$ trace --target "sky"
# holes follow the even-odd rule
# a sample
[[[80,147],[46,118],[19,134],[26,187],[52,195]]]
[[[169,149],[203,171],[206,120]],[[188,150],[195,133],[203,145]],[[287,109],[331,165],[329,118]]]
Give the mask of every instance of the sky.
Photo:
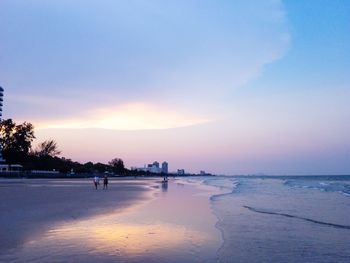
[[[47,139],[55,139],[64,157],[83,162],[107,162],[116,157],[122,158],[127,167],[143,165],[155,161],[168,161],[171,172],[181,168],[194,173],[204,170],[211,173],[231,175],[240,174],[306,175],[311,174],[350,174],[350,0],[311,0],[307,1],[279,0],[254,1],[250,0],[171,0],[87,1],[1,0],[0,5],[0,84],[5,90],[3,116],[18,122],[28,121],[34,124],[36,137],[35,145]]]

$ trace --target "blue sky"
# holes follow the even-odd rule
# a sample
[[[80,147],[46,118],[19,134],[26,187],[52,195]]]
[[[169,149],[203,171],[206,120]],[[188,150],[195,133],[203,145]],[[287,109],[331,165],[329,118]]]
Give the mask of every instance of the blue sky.
[[[123,158],[128,166],[137,166],[155,160],[168,160],[171,169],[184,168],[192,173],[204,169],[211,172],[229,174],[265,173],[272,174],[341,174],[350,172],[350,105],[350,71],[350,1],[334,1],[162,1],[158,0],[140,1],[5,1],[0,2],[0,67],[1,85],[5,90],[4,117],[20,121],[30,121],[35,125],[38,141],[48,138],[56,138],[64,156],[81,161],[107,161],[117,156]]]

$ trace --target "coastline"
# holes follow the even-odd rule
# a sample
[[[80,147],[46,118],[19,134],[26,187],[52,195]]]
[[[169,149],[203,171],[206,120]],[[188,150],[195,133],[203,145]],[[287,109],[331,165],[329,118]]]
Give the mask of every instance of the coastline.
[[[171,179],[163,181],[158,178],[134,178],[112,179],[109,190],[95,190],[90,180],[71,179],[67,180],[16,180],[0,179],[0,193],[4,197],[0,205],[1,211],[0,218],[2,225],[0,240],[2,246],[0,262],[166,262],[229,262],[233,258],[238,262],[258,262],[271,260],[275,262],[299,262],[306,258],[309,262],[346,262],[350,257],[347,247],[349,242],[347,218],[349,214],[348,197],[341,192],[350,189],[349,178],[343,181],[321,180],[317,177],[305,179],[290,179],[242,178],[238,180],[232,177],[203,178]]]
[[[27,239],[45,232],[50,225],[61,222],[84,219],[99,214],[115,212],[119,212],[148,200],[151,200],[153,195],[152,186],[156,180],[134,179],[109,179],[109,190],[103,190],[101,184],[98,190],[94,189],[91,179],[4,179],[0,178],[0,194],[2,197],[0,204],[0,223],[2,227],[0,229],[0,246],[4,249],[14,249],[24,243]]]
[[[0,179],[0,193],[5,193],[4,189],[20,188],[20,191],[12,191],[17,200],[1,205],[7,209],[7,218],[2,213],[0,222],[5,225],[10,221],[10,228],[0,230],[2,249],[0,260],[7,262],[57,262],[170,262],[216,262],[216,251],[222,244],[222,237],[216,226],[217,218],[212,212],[209,199],[213,189],[204,188],[175,179],[164,182],[158,178],[125,180],[125,179],[111,180],[112,184],[110,190],[94,190],[91,182],[83,180],[31,180],[23,182],[18,186],[20,182],[9,182],[4,186],[4,181]],[[20,203],[23,209],[12,207],[24,193],[29,197],[24,204]],[[38,202],[39,197],[46,197],[45,202]],[[66,204],[73,197],[77,198],[74,202]],[[83,193],[76,195],[75,188]],[[11,246],[4,244],[10,241]],[[87,201],[93,201],[92,205]]]

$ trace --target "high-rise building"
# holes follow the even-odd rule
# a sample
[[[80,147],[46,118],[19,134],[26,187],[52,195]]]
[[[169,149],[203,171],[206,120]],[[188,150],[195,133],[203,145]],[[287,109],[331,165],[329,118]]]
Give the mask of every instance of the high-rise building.
[[[133,167],[130,169],[140,171],[155,173],[157,174],[164,173],[168,173],[168,164],[167,162],[163,162],[161,167],[160,168],[159,162],[155,161],[153,163],[149,164],[146,165],[146,163],[143,168]]]
[[[3,98],[3,94],[4,90],[1,86],[0,88],[0,121],[2,121],[2,114]],[[0,163],[5,161],[2,156],[2,151],[1,142],[0,144]],[[0,136],[0,140],[2,139]]]
[[[165,160],[162,164],[161,170],[163,174],[164,173],[167,174],[168,172],[168,164]]]
[[[185,175],[185,170],[183,169],[178,169],[177,172],[178,175]]]

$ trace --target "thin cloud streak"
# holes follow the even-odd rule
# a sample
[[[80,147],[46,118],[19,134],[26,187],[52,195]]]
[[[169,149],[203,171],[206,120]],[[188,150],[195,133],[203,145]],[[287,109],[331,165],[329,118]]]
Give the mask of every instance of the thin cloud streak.
[[[69,119],[60,119],[53,121],[38,121],[36,125],[37,129],[88,129],[93,128],[119,130],[132,130],[167,129],[191,126],[206,123],[213,121],[212,119],[181,113],[157,106],[140,103],[133,103],[116,107],[104,108],[99,108],[89,111],[84,115],[77,118]]]

